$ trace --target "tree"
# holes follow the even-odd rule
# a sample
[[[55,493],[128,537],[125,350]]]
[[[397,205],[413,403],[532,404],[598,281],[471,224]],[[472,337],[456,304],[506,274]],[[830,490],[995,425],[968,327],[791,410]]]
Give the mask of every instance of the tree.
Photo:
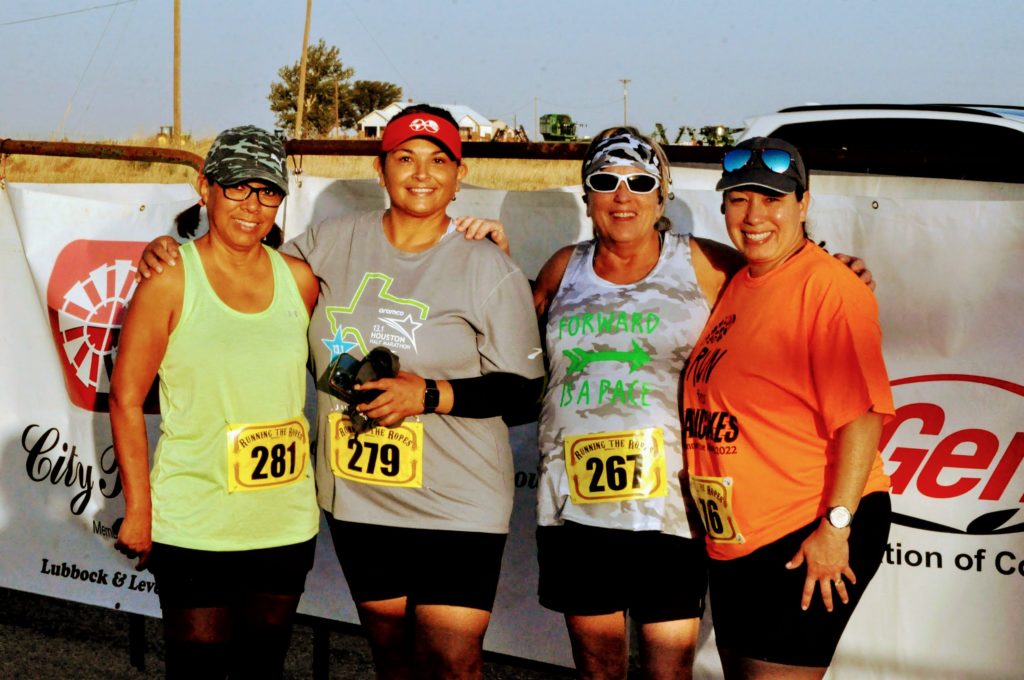
[[[303,128],[308,133],[324,135],[337,125],[344,129],[352,127],[359,118],[372,110],[401,99],[402,92],[399,87],[390,83],[374,81],[357,81],[354,85],[349,82],[354,74],[354,69],[343,67],[337,46],[328,46],[322,38],[316,43],[308,47],[307,58]],[[278,70],[280,80],[271,84],[268,98],[278,126],[287,130],[294,129],[297,105],[299,61]]]
[[[353,123],[373,111],[398,101],[402,99],[402,89],[398,86],[387,82],[377,81],[357,80],[351,87],[349,94],[348,101],[353,110],[354,119]]]

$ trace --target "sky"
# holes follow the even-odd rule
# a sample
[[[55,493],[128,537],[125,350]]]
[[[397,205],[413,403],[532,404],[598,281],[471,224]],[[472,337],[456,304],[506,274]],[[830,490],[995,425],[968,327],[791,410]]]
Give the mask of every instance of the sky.
[[[1024,3],[1019,0],[734,0],[728,3],[699,0],[500,0],[313,0],[310,39],[339,47],[343,64],[355,70],[354,79],[383,80],[400,85],[404,97],[434,104],[464,104],[489,117],[523,125],[533,136],[536,114],[568,113],[588,136],[627,119],[646,133],[662,122],[672,139],[680,126],[725,125],[738,128],[747,117],[805,103],[901,103],[942,102],[1024,105]],[[120,140],[147,136],[172,123],[173,0],[0,0],[0,138]],[[280,67],[299,61],[307,3],[302,0],[182,0],[182,128],[199,139],[243,123],[275,127],[266,97]],[[623,79],[629,79],[625,108]]]

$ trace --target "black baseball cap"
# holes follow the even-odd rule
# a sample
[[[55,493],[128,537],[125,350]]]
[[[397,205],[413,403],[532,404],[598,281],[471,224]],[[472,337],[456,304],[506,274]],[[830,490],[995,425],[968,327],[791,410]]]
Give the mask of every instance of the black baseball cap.
[[[754,137],[740,142],[731,150],[726,153],[723,159],[723,174],[716,186],[717,191],[726,191],[743,187],[748,187],[754,190],[766,189],[783,194],[790,194],[796,191],[806,191],[808,186],[806,169],[799,151],[791,144],[781,139],[769,137]]]

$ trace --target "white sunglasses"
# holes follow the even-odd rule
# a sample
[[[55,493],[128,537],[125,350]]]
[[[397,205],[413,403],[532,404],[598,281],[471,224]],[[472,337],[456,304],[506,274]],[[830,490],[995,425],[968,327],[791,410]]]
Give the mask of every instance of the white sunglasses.
[[[586,177],[585,184],[590,190],[600,193],[612,193],[618,190],[620,184],[625,181],[629,192],[637,194],[646,194],[654,191],[660,187],[660,179],[650,174],[642,173],[621,174],[608,172],[595,172]]]

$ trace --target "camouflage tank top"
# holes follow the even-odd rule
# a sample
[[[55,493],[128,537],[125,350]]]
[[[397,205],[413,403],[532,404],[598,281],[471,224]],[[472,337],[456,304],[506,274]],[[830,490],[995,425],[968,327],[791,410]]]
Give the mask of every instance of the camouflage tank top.
[[[567,520],[591,526],[630,530],[654,530],[685,537],[692,536],[678,477],[684,465],[678,403],[680,377],[684,364],[709,315],[709,306],[697,283],[691,260],[689,236],[669,233],[664,238],[658,264],[644,279],[632,284],[614,284],[599,278],[592,267],[596,241],[577,243],[558,290],[549,307],[546,338],[550,375],[539,426],[540,474],[538,489],[538,524],[559,525]]]

